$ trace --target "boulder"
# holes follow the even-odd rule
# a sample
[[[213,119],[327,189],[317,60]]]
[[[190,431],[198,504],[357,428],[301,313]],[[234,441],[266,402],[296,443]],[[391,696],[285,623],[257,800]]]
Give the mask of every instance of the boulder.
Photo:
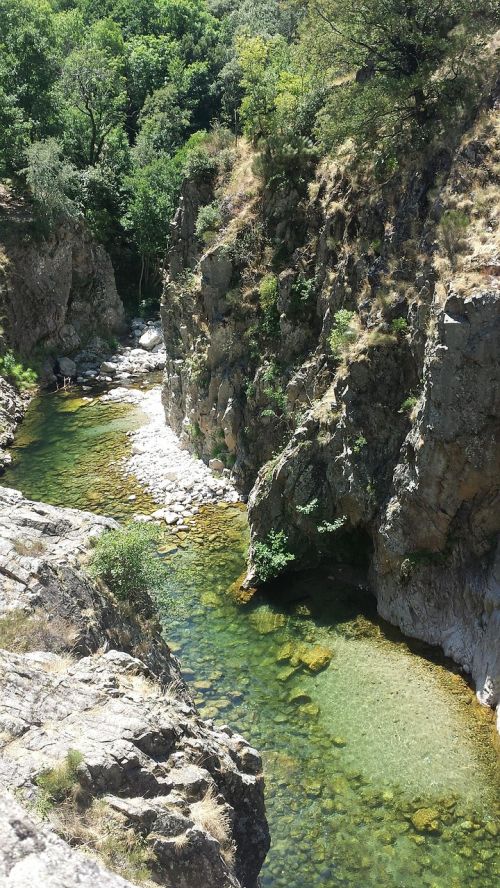
[[[75,362],[71,359],[67,357],[58,357],[58,364],[60,375],[66,378],[75,378],[77,375],[77,367]]]
[[[154,347],[162,342],[163,337],[160,329],[156,328],[148,328],[141,336],[139,340],[139,345],[144,349],[151,351]]]

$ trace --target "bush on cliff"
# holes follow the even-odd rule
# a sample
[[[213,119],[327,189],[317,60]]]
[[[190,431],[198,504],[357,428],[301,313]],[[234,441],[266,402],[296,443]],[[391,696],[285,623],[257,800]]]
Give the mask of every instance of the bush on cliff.
[[[90,566],[91,575],[104,581],[117,598],[124,601],[137,600],[146,593],[155,591],[164,584],[166,576],[165,566],[156,554],[155,547],[158,542],[160,533],[158,527],[139,523],[132,523],[126,527],[111,531],[100,537],[96,543]]]
[[[256,542],[253,547],[253,561],[258,579],[264,583],[269,581],[275,578],[281,574],[289,562],[295,560],[295,556],[287,550],[288,536],[282,531],[276,531],[272,530],[268,535],[265,542]]]

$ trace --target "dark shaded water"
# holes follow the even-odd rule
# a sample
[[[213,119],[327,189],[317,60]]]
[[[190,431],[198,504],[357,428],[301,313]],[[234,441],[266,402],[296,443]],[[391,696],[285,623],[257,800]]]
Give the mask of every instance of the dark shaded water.
[[[377,619],[372,605],[323,575],[311,575],[293,582],[300,587],[300,603],[281,606],[260,600],[242,608],[228,591],[244,567],[248,532],[243,508],[208,507],[194,520],[189,534],[166,533],[162,554],[169,566],[169,594],[176,602],[175,614],[160,602],[166,637],[179,653],[187,680],[192,684],[202,715],[237,728],[264,754],[268,813],[274,843],[263,873],[264,888],[332,888],[336,886],[407,888],[426,886],[433,888],[496,888],[500,881],[498,748],[490,712],[480,709],[464,679],[440,663],[422,646],[411,645]],[[157,508],[131,479],[124,479],[118,462],[127,451],[127,432],[141,424],[141,412],[129,405],[104,404],[65,394],[41,398],[32,406],[15,448],[15,464],[2,481],[34,498],[122,517]],[[334,654],[330,667],[317,675],[290,666],[289,655],[320,643]],[[426,830],[417,829],[419,817],[429,822]]]

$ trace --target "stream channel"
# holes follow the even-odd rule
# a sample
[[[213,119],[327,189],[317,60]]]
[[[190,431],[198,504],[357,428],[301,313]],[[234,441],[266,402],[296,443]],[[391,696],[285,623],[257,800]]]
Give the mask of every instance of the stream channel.
[[[189,532],[176,533],[167,527],[160,551],[169,568],[168,591],[159,607],[166,638],[178,656],[202,715],[242,732],[263,755],[266,781],[266,803],[273,844],[262,873],[262,888],[373,888],[466,888],[496,888],[500,883],[500,795],[499,746],[491,712],[480,707],[460,671],[430,648],[406,639],[378,618],[372,601],[322,574],[309,574],[287,583],[287,602],[258,599],[242,607],[228,591],[244,568],[249,534],[244,506],[224,504],[204,507],[189,523]],[[123,520],[159,508],[132,477],[125,478],[120,462],[131,450],[127,433],[140,427],[145,418],[136,405],[101,401],[76,390],[38,397],[30,407],[13,449],[14,463],[1,481],[35,500],[89,510]],[[317,674],[289,666],[290,650],[319,643],[334,652],[330,666]]]

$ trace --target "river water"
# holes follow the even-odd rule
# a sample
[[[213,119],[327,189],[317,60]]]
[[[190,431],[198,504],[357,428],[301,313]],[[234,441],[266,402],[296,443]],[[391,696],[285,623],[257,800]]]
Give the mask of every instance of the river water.
[[[168,566],[168,584],[159,606],[166,638],[179,657],[202,715],[241,731],[262,753],[265,767],[267,808],[273,844],[261,878],[264,888],[373,888],[467,888],[496,888],[500,882],[500,790],[499,749],[491,713],[478,706],[473,693],[458,670],[424,645],[408,641],[377,617],[372,601],[321,572],[286,581],[275,600],[258,599],[243,607],[234,600],[230,587],[244,569],[249,534],[244,507],[224,505],[205,507],[191,523],[189,533],[166,531],[160,554]],[[19,489],[28,497],[60,505],[82,508],[123,519],[158,508],[133,479],[124,477],[119,462],[129,451],[128,433],[144,421],[138,407],[85,398],[75,391],[40,397],[31,406],[13,451],[16,460],[1,482]],[[330,666],[317,674],[290,665],[290,654],[320,644],[333,653]]]

